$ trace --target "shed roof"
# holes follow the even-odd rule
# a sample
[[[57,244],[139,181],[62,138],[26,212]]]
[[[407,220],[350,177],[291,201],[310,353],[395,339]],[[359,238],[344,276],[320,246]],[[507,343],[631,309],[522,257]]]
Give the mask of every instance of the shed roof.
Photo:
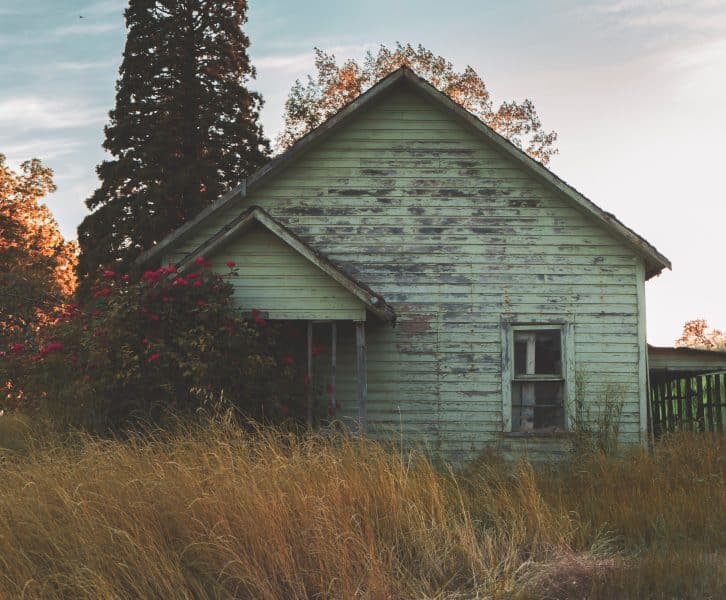
[[[395,312],[382,296],[363,283],[354,278],[343,269],[331,261],[321,253],[311,247],[259,206],[253,206],[244,211],[182,259],[177,266],[179,272],[183,272],[194,265],[197,258],[213,252],[250,228],[252,224],[259,223],[280,240],[312,263],[362,302],[369,311],[385,322],[395,323],[396,316]]]
[[[382,79],[319,126],[300,139],[291,147],[202,211],[197,216],[180,227],[136,259],[139,264],[147,262],[178,243],[203,222],[236,199],[242,198],[300,155],[325,138],[359,110],[384,94],[396,85],[407,85],[451,113],[477,135],[498,147],[502,152],[527,169],[546,184],[562,193],[568,199],[614,234],[646,261],[646,279],[658,274],[665,268],[671,268],[671,262],[645,239],[626,226],[613,215],[599,207],[540,163],[528,155],[445,94],[417,75],[409,67],[403,66]]]
[[[653,371],[674,372],[706,373],[726,370],[726,352],[682,347],[659,347],[648,345],[649,370]]]

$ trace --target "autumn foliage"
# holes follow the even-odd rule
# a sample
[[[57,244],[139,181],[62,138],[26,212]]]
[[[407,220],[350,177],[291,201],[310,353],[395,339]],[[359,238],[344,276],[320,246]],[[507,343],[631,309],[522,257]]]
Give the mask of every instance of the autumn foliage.
[[[708,322],[701,318],[685,322],[681,337],[676,340],[676,346],[710,350],[726,350],[726,333],[716,329],[708,330]]]
[[[277,326],[267,322],[258,311],[244,319],[231,304],[232,287],[201,257],[190,272],[178,273],[173,266],[146,271],[137,279],[108,270],[101,272],[88,302],[64,304],[56,321],[31,342],[13,341],[0,356],[0,379],[12,381],[4,408],[22,408],[26,411],[39,410],[59,421],[98,430],[117,427],[138,419],[156,423],[169,413],[182,414],[202,408],[213,410],[233,408],[244,416],[271,421],[294,412],[302,381],[295,375],[295,364],[285,364],[277,347]],[[234,273],[234,263],[228,262],[229,273]]]
[[[55,309],[59,304],[69,300],[75,287],[76,244],[63,239],[56,221],[47,207],[41,203],[43,197],[55,190],[51,170],[36,159],[24,162],[17,173],[6,165],[4,156],[0,153],[0,346],[10,341],[24,342],[52,318]]]
[[[468,66],[461,72],[457,72],[451,62],[423,47],[397,43],[393,49],[381,44],[376,54],[369,51],[361,64],[351,59],[338,64],[334,55],[315,48],[316,79],[308,75],[308,82],[304,85],[298,80],[290,91],[285,107],[285,125],[277,141],[281,148],[289,147],[298,139],[322,123],[381,79],[402,66],[407,66],[503,136],[534,158],[546,165],[557,151],[555,144],[558,134],[544,130],[532,100],[519,101],[506,101],[496,106],[484,81],[472,67]]]

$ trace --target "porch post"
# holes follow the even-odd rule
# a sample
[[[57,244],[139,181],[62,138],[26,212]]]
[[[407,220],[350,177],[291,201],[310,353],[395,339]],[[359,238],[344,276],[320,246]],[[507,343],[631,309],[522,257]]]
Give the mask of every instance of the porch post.
[[[365,335],[365,329],[364,322],[355,322],[356,331],[357,381],[357,390],[359,410],[359,430],[365,433],[367,422],[367,385],[366,362]]]
[[[312,418],[312,356],[313,334],[313,322],[308,320],[307,327],[307,375],[308,379],[307,388],[307,425],[311,428],[313,419]]]
[[[337,325],[335,321],[331,321],[331,367],[330,382],[331,386],[330,401],[330,409],[331,416],[335,416],[337,407],[336,394],[336,381],[337,359]]]

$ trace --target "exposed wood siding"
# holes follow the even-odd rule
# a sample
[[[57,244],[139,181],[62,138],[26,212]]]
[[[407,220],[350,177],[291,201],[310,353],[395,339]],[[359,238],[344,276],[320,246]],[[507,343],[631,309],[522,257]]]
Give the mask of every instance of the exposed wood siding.
[[[588,397],[594,404],[612,383],[621,386],[624,402],[622,439],[636,444],[640,435],[638,301],[639,257],[560,195],[471,133],[449,115],[406,89],[397,89],[374,104],[237,205],[216,216],[175,252],[184,254],[245,207],[259,204],[319,251],[382,294],[394,307],[399,319],[395,329],[367,324],[369,430],[390,431],[435,447],[455,461],[496,443],[506,450],[522,448],[526,442],[502,439],[501,318],[564,320],[574,325],[574,368],[585,375]],[[345,415],[356,416],[353,326],[339,328],[338,394]],[[540,439],[527,445],[547,453],[561,446],[561,442]]]
[[[325,273],[260,225],[253,225],[250,229],[209,258],[222,274],[228,271],[221,266],[228,260],[232,260],[237,264],[235,276],[226,275],[226,280],[234,286],[235,302],[245,311],[256,309],[265,311],[271,319],[365,319],[365,309],[361,302]]]

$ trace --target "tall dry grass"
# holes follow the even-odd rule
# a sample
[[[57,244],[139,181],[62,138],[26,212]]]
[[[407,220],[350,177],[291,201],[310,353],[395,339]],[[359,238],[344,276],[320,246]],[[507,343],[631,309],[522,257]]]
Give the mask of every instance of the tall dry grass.
[[[132,436],[124,440],[101,440],[81,434],[61,435],[4,416],[0,424],[0,494],[0,597],[95,598],[161,597],[166,598],[364,598],[718,597],[725,587],[724,550],[726,523],[724,472],[726,448],[723,438],[681,437],[663,441],[654,457],[638,451],[621,458],[592,457],[556,467],[535,467],[524,460],[513,466],[492,456],[457,474],[440,470],[419,453],[404,454],[364,440],[337,435],[310,434],[302,437],[268,428],[249,433],[224,421]]]

